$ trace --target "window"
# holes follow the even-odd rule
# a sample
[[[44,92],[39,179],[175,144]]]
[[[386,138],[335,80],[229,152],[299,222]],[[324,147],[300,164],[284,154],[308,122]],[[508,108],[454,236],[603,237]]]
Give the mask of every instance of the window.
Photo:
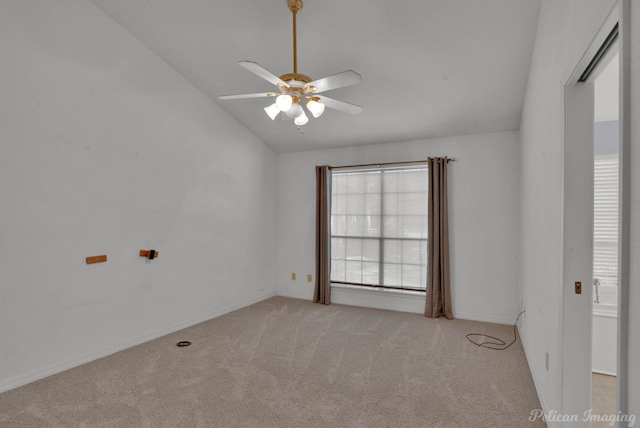
[[[594,169],[594,255],[593,259],[594,279],[598,279],[600,285],[618,286],[618,245],[619,167],[619,154],[613,154],[595,154]]]
[[[427,238],[428,178],[426,165],[404,168],[380,168],[364,170],[333,170],[331,181],[331,282],[361,285],[425,291],[426,287],[427,263]]]

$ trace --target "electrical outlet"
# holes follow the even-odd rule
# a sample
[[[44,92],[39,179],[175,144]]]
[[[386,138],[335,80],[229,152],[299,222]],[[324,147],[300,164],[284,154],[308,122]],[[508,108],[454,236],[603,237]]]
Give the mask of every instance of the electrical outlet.
[[[547,351],[545,351],[545,367],[548,372],[549,369],[549,352]]]
[[[294,271],[291,275],[291,280],[296,280],[296,274]]]
[[[575,284],[575,294],[581,294],[582,292],[582,283],[580,281],[576,281]]]
[[[310,282],[308,283],[312,282],[312,276],[313,275],[309,274],[307,276],[307,282]]]

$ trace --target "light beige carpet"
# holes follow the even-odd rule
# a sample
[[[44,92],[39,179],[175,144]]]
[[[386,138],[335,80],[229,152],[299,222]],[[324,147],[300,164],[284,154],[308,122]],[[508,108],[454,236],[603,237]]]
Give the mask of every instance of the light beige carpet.
[[[513,329],[509,326],[458,320],[428,319],[420,315],[336,305],[325,306],[295,299],[276,297],[209,321],[0,395],[0,426],[5,427],[397,427],[504,427],[545,426],[543,422],[528,422],[530,411],[540,406],[520,341],[504,352],[478,348],[465,339],[466,333],[487,333],[511,341]],[[179,340],[193,341],[187,348],[175,347]]]

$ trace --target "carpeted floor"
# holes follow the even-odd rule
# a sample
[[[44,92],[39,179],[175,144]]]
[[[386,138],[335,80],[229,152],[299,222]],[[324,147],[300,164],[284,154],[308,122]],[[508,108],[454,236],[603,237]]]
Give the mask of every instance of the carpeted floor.
[[[509,326],[459,320],[428,319],[420,315],[336,305],[326,306],[289,298],[275,297],[243,309],[28,385],[0,394],[0,427],[13,427],[368,427],[505,427],[546,426],[542,421],[529,422],[530,411],[540,406],[520,340],[504,352],[478,348],[466,340],[466,333],[487,333],[511,341],[514,329]],[[175,347],[179,340],[190,340],[192,345],[185,348]]]

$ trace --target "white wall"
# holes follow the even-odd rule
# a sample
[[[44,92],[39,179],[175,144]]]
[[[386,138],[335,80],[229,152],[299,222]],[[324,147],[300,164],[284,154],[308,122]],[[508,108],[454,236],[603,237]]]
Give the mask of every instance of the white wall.
[[[340,165],[425,159],[429,156],[449,156],[458,159],[449,165],[451,264],[453,311],[456,317],[507,323],[513,323],[518,312],[518,281],[519,261],[518,257],[519,183],[519,145],[516,131],[349,148],[278,154],[277,195],[278,216],[277,223],[277,290],[279,295],[310,299],[313,295],[313,283],[306,282],[307,273],[315,274],[315,166],[324,164],[336,166]],[[291,272],[297,272],[297,281],[291,281]]]
[[[586,35],[607,0],[543,0],[521,125],[522,158],[521,201],[522,219],[521,223],[522,293],[526,311],[521,328],[522,339],[539,395],[545,411],[562,411],[560,391],[561,381],[559,365],[561,358],[558,330],[562,327],[560,313],[562,278],[561,262],[562,252],[561,238],[562,234],[564,143],[564,86],[569,66],[575,61],[584,45]],[[545,352],[549,352],[549,371],[545,367]]]
[[[88,1],[78,0],[0,1],[0,261],[0,392],[94,358],[251,303],[275,294],[275,153]],[[138,256],[139,249],[158,249],[160,258],[150,262]],[[108,254],[107,263],[86,266],[85,256]]]
[[[593,339],[591,357],[592,371],[598,373],[614,376],[617,376],[617,328],[618,320],[616,308],[606,307],[609,305],[594,305],[592,325],[592,333]]]

